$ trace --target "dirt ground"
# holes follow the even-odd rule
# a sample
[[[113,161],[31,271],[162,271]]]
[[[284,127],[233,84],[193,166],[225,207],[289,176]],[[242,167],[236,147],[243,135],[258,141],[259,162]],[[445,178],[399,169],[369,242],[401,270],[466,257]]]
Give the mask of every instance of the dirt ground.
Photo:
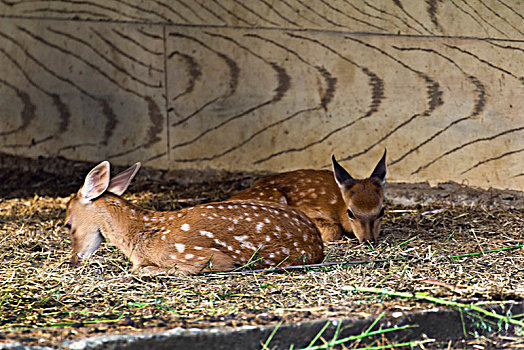
[[[63,160],[30,160],[0,155],[0,343],[15,342],[30,345],[57,347],[87,336],[165,330],[177,327],[187,328],[236,327],[244,325],[271,325],[323,318],[366,317],[411,312],[444,306],[420,299],[395,297],[355,290],[367,287],[390,291],[417,292],[442,300],[483,306],[502,305],[510,301],[524,302],[524,194],[514,191],[480,191],[450,183],[431,188],[426,185],[389,185],[388,202],[380,242],[371,248],[350,237],[325,245],[326,266],[298,270],[210,274],[186,277],[133,275],[129,272],[130,264],[111,244],[104,244],[94,257],[77,269],[69,267],[70,242],[63,224],[65,208],[70,195],[78,189],[92,164],[74,163]],[[236,191],[248,186],[263,175],[215,172],[211,176],[189,171],[182,176],[142,169],[124,197],[141,206],[158,210],[174,210],[204,202],[223,200]],[[459,329],[455,340],[436,339],[413,348],[524,348],[524,342],[515,333],[520,327],[479,319],[477,328],[467,330],[467,340]],[[374,346],[393,346],[396,340],[392,334],[368,342]],[[522,324],[524,315],[505,315]],[[342,348],[356,348],[365,343],[346,343]],[[330,264],[335,262],[353,262],[353,264]]]

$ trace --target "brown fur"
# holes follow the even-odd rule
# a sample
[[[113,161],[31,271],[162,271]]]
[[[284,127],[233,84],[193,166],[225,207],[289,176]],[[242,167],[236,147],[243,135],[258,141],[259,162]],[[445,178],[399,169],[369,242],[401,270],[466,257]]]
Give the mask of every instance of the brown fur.
[[[375,177],[360,180],[351,178],[347,183],[339,185],[335,179],[333,172],[324,170],[303,169],[294,171],[277,174],[256,182],[252,187],[239,192],[232,196],[232,200],[242,199],[247,200],[252,199],[285,203],[304,212],[317,226],[324,241],[339,240],[345,232],[353,232],[360,242],[365,241],[377,241],[380,229],[380,216],[384,203],[384,192],[382,184]],[[350,218],[347,212],[349,208],[355,216],[354,220]],[[385,153],[381,161],[385,168]]]
[[[319,263],[323,258],[323,247],[320,235],[314,224],[301,212],[280,204],[253,200],[247,201],[238,200],[206,204],[177,211],[161,212],[142,209],[110,192],[112,186],[94,199],[86,200],[81,190],[71,200],[67,208],[66,221],[70,229],[73,252],[72,265],[78,264],[80,256],[90,256],[98,247],[103,237],[119,248],[132,262],[134,271],[141,270],[146,272],[195,273],[202,271],[226,271],[245,264],[251,260],[259,260],[255,266],[260,267],[275,266],[283,261],[282,265]]]

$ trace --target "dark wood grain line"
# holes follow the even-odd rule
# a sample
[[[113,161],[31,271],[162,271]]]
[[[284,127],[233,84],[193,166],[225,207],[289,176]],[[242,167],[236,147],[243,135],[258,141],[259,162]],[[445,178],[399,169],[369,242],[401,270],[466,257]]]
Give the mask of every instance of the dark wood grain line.
[[[53,43],[45,39],[41,36],[34,33],[23,27],[18,27],[19,30],[25,33],[35,40],[40,42],[60,52],[61,53],[75,58],[79,61],[83,63],[98,73],[112,83],[117,87],[124,91],[128,92],[138,97],[143,98],[144,96],[138,92],[129,88],[129,87],[122,85],[111,76],[103,71],[101,68],[92,63],[87,59],[83,57],[78,53],[74,52],[70,50]]]
[[[107,20],[111,18],[107,15],[103,13],[98,13],[93,11],[76,9],[72,10],[62,9],[40,8],[33,8],[35,9],[21,11],[21,13],[26,14],[44,14],[48,13],[53,14],[65,14],[75,16],[77,16],[81,14],[97,18],[105,19]],[[44,15],[45,18],[49,16]]]
[[[324,5],[328,7],[334,11],[347,18],[354,21],[368,26],[374,29],[382,31],[386,31],[386,29],[373,24],[362,19],[356,18],[358,17],[351,16],[347,14],[338,8],[332,5],[330,1],[328,0],[320,0]]]
[[[131,42],[132,43],[144,51],[150,54],[157,56],[160,56],[164,53],[160,52],[157,52],[152,50],[137,40],[126,34],[125,34],[114,28],[112,28],[112,31],[125,41]]]
[[[112,159],[127,155],[138,150],[145,148],[149,148],[155,144],[161,141],[160,135],[164,129],[164,119],[162,114],[158,106],[150,96],[146,96],[145,99],[148,104],[149,118],[150,120],[146,141],[130,149],[116,153],[108,155],[106,159]]]
[[[507,20],[502,16],[500,16],[497,12],[487,5],[486,4],[484,1],[480,0],[478,1],[495,16],[501,21],[505,22],[506,23],[516,31],[520,34],[523,35],[524,33],[519,28],[515,26]]]
[[[120,17],[121,16],[134,20],[143,20],[144,18],[139,16],[135,16],[127,14],[118,9],[96,2],[81,0],[82,1],[64,0],[49,0],[45,3],[56,3],[62,6],[64,3],[68,3],[76,5],[83,5],[90,6],[114,13]],[[106,14],[102,14],[87,10],[83,10],[76,8],[72,10],[60,9],[54,9],[47,7],[39,9],[43,12],[48,12],[63,13],[67,14],[76,15],[79,13],[107,19],[111,19]],[[34,3],[38,3],[43,1],[37,0],[34,1],[31,0],[27,1],[22,1],[15,4],[16,5],[21,4]],[[28,13],[32,10],[25,10],[26,13]]]
[[[198,44],[211,52],[222,60],[223,60],[229,70],[229,74],[228,91],[225,93],[214,98],[207,102],[185,117],[174,122],[171,126],[176,126],[192,118],[220,99],[226,99],[234,94],[238,86],[238,81],[240,73],[240,69],[234,60],[223,53],[216,50],[197,38],[178,32],[172,32],[167,35],[171,37],[177,37],[192,41]],[[173,52],[168,55],[168,58],[173,56]],[[173,111],[178,115],[178,114],[173,107]]]
[[[331,101],[333,99],[336,88],[337,78],[332,76],[332,75],[328,70],[321,66],[315,65],[309,62],[296,52],[285,45],[277,42],[271,39],[255,34],[250,33],[244,35],[244,36],[258,39],[271,44],[295,56],[298,60],[307,65],[313,68],[315,68],[324,79],[326,83],[326,88],[324,92],[321,97],[321,105],[324,110],[327,110],[327,106]]]
[[[171,13],[175,15],[176,17],[180,18],[183,22],[187,23],[191,23],[191,21],[190,21],[186,18],[178,11],[173,7],[162,1],[154,0],[155,3],[161,7],[165,8],[166,9]],[[168,20],[168,22],[172,22],[174,21]]]
[[[255,57],[261,60],[266,64],[272,67],[275,71],[277,76],[278,82],[274,95],[271,99],[261,103],[242,112],[232,116],[211,128],[207,129],[192,139],[188,141],[180,143],[172,147],[172,149],[184,146],[193,143],[209,133],[217,130],[227,124],[233,121],[243,117],[267,105],[278,102],[283,97],[290,86],[291,79],[284,69],[275,63],[267,60],[244,45],[231,38],[221,34],[205,32],[205,34],[214,37],[223,39],[233,43]],[[184,159],[174,160],[184,162]]]
[[[520,82],[524,84],[524,77],[519,77],[514,74],[511,72],[503,68],[499,67],[488,61],[466,50],[454,45],[444,44],[446,46],[468,55],[485,64],[492,68],[500,71],[516,79],[522,81]]]
[[[184,62],[186,67],[186,71],[189,73],[190,79],[187,86],[185,90],[175,96],[171,99],[171,103],[175,102],[179,98],[192,92],[194,89],[196,82],[202,74],[201,67],[192,56],[178,51],[173,51],[167,58],[169,61],[173,56],[177,56],[181,57]],[[172,125],[175,126],[185,121],[186,120],[181,120]]]
[[[490,27],[501,34],[502,35],[506,37],[508,37],[508,35],[503,32],[493,25],[480,14],[474,7],[469,4],[467,0],[462,0],[463,3],[468,7],[476,14],[478,18],[488,25]]]
[[[4,147],[7,148],[13,149],[28,148],[32,148],[40,144],[44,143],[53,139],[53,136],[48,136],[38,139],[34,139],[33,137],[30,142],[25,144],[23,143],[17,143],[5,144]]]
[[[89,42],[85,40],[70,33],[47,27],[46,29],[51,32],[57,35],[64,37],[81,44],[95,54],[105,62],[130,79],[144,86],[152,88],[157,88],[161,87],[161,83],[157,82],[156,85],[143,80],[140,78],[133,75],[129,71],[122,67],[118,65],[112,60],[107,57]]]
[[[183,7],[187,9],[189,11],[197,18],[203,22],[201,23],[205,23],[206,22],[204,18],[200,16],[198,12],[194,10],[191,6],[187,5],[183,0],[174,0]]]
[[[416,32],[417,33],[422,35],[423,33],[409,24],[407,21],[400,17],[396,15],[392,14],[373,5],[364,0],[362,0],[365,5],[373,9],[378,12],[388,16],[390,16],[397,19],[403,23],[406,27]]]
[[[113,128],[116,124],[116,117],[111,109],[107,105],[106,101],[93,95],[74,82],[70,79],[62,76],[48,68],[48,67],[37,59],[32,55],[19,43],[15,39],[8,36],[4,33],[0,32],[0,36],[3,37],[11,42],[21,50],[28,58],[45,71],[53,77],[73,87],[81,93],[87,96],[95,101],[100,105],[103,114],[106,119],[106,124],[104,134],[104,139],[102,140],[102,144],[107,144],[107,139],[112,135]]]
[[[71,113],[68,106],[64,103],[58,94],[48,91],[34,81],[27,73],[21,65],[18,60],[14,58],[6,51],[0,47],[0,52],[2,52],[7,59],[14,65],[31,85],[52,99],[52,102],[58,112],[59,123],[57,133],[59,134],[65,132],[68,128],[71,117]],[[0,37],[5,37],[0,31]]]
[[[512,50],[524,52],[524,48],[522,48],[510,45],[503,45],[499,44],[492,40],[487,40],[487,41],[489,44],[499,48],[510,50]]]
[[[425,169],[431,166],[443,158],[448,156],[458,151],[475,144],[483,142],[488,142],[503,136],[507,135],[524,130],[524,126],[510,129],[491,136],[479,138],[462,144],[462,145],[453,148],[443,153],[438,156],[417,169],[410,174],[412,175],[416,174]]]
[[[487,36],[489,37],[489,33],[488,31],[477,18],[457,4],[454,0],[449,0],[454,6],[456,8],[463,13],[468,16],[480,26],[486,35]]]
[[[437,13],[438,15],[438,0],[426,0],[426,7],[429,17],[431,21],[437,29],[441,32],[443,32],[442,26],[439,24]]]
[[[318,40],[308,37],[291,33],[285,33],[289,36],[299,40],[312,42],[322,47],[336,55],[344,61],[360,69],[368,76],[369,82],[372,92],[371,103],[367,111],[361,116],[339,127],[332,130],[320,138],[303,146],[282,150],[271,154],[265,157],[255,160],[253,164],[257,165],[284,154],[304,151],[309,148],[322,143],[334,135],[352,126],[357,122],[370,117],[379,110],[378,108],[384,96],[384,85],[383,80],[379,78],[376,74],[372,72],[367,68],[360,65],[352,60],[341,54],[336,50]]]
[[[511,155],[517,154],[523,152],[524,152],[524,147],[520,149],[506,152],[494,157],[491,157],[484,160],[478,162],[469,168],[465,170],[460,173],[462,175],[484,164],[489,163],[493,161],[499,160]]]
[[[352,8],[356,11],[364,16],[382,21],[384,21],[389,22],[386,19],[379,16],[374,15],[366,12],[362,9],[360,7],[356,6],[349,0],[343,0],[344,3]]]
[[[227,25],[228,23],[223,18],[206,6],[200,2],[196,0],[192,0],[195,1],[193,2],[197,4],[202,8],[219,20],[224,24]]]
[[[239,143],[219,153],[215,154],[211,156],[192,158],[179,159],[176,161],[181,162],[208,161],[214,160],[230,153],[242,147],[254,139],[254,138],[270,129],[278,126],[290,120],[294,119],[298,117],[302,114],[315,111],[320,110],[320,107],[313,107],[311,108],[303,109],[299,111],[295,112],[288,116],[282,119],[272,123],[258,130],[245,139]]]
[[[216,0],[211,0],[224,11],[237,20],[237,21],[242,22],[249,26],[253,26],[253,23],[250,23],[241,17],[240,17],[232,11],[227,8]]]
[[[35,115],[36,107],[31,101],[29,94],[16,87],[16,86],[1,78],[0,79],[0,83],[3,84],[15,92],[23,107],[20,114],[21,124],[17,128],[10,130],[4,131],[0,131],[0,136],[5,136],[17,133],[26,129],[31,123],[35,119]]]
[[[152,70],[158,72],[163,73],[163,70],[152,66],[138,59],[138,58],[127,53],[123,50],[118,47],[112,42],[109,40],[103,35],[93,28],[91,26],[90,30],[101,40],[113,50],[122,56],[141,66]]]
[[[111,0],[117,2],[126,6],[147,14],[156,16],[161,19],[161,20],[166,22],[170,22],[169,18],[165,16],[161,13],[145,8],[142,7],[136,4],[137,3],[136,1],[132,1],[132,3],[129,3],[123,0]]]
[[[299,116],[304,113],[319,110],[321,107],[314,107],[301,110],[294,113],[287,117],[272,123],[258,130],[239,143],[223,151],[210,156],[191,158],[181,158],[176,161],[182,162],[205,161],[210,161],[224,156],[242,147],[254,139],[254,138],[270,129],[282,124]],[[262,60],[267,64],[271,64],[276,71],[280,72],[277,74],[286,74],[275,63],[267,61],[261,56],[253,52],[250,49],[231,38],[223,35],[207,33],[206,34],[222,38],[231,42],[245,50],[249,51],[254,56]],[[245,34],[244,37],[251,37],[271,43],[280,48],[294,55],[302,62],[310,66],[315,67],[310,63],[305,60],[297,53],[270,39],[262,37],[257,34]],[[276,88],[278,92],[273,99],[275,103],[282,97],[289,87],[289,84],[287,84]],[[281,75],[280,79],[286,81],[290,81]],[[329,88],[328,88],[325,95],[330,95]]]
[[[520,173],[515,175],[511,176],[514,178],[520,177],[524,177],[524,173]]]
[[[404,7],[401,2],[401,0],[393,0],[393,3],[399,8],[400,8],[403,13],[409,18],[416,23],[421,27],[427,32],[431,34],[433,34],[433,32],[427,28],[425,27],[423,23],[419,21],[408,12]]]
[[[159,35],[147,32],[142,28],[139,27],[135,30],[139,33],[151,39],[157,40],[161,40],[164,39],[160,36]]]
[[[433,140],[445,132],[458,124],[476,117],[483,111],[486,103],[486,95],[485,86],[475,77],[469,74],[454,61],[450,58],[433,49],[419,48],[415,48],[409,47],[409,48],[393,46],[392,47],[400,51],[418,51],[430,53],[439,56],[452,64],[475,86],[474,90],[477,94],[473,108],[471,112],[468,116],[456,119],[451,122],[446,126],[436,132],[425,140],[414,147],[413,147],[396,159],[390,161],[389,164],[391,166],[401,161],[408,156]]]
[[[426,88],[429,101],[426,110],[421,113],[417,113],[413,115],[408,119],[404,121],[389,131],[382,137],[361,151],[351,154],[340,159],[342,161],[353,159],[362,155],[368,152],[376,146],[404,127],[412,122],[419,117],[426,116],[430,116],[434,110],[444,103],[442,100],[442,92],[438,83],[424,73],[417,70],[411,67],[385,51],[375,46],[355,38],[346,36],[345,38],[359,43],[362,45],[377,51],[415,74],[426,82]]]
[[[524,20],[524,16],[518,12],[510,6],[505,3],[504,1],[500,0],[497,1],[502,4],[511,11],[519,17]]]
[[[334,26],[339,27],[347,27],[330,19],[329,17],[324,15],[317,11],[312,7],[308,5],[304,1],[300,0],[293,0],[295,1],[312,13],[326,22]],[[296,12],[300,13],[300,10]]]
[[[99,145],[95,143],[79,143],[77,144],[73,144],[58,148],[57,151],[57,155],[59,156],[63,153],[61,152],[67,151],[73,149],[84,147],[96,147]]]
[[[243,8],[247,11],[263,21],[275,26],[279,26],[279,24],[275,22],[261,16],[260,14],[248,7],[247,8],[247,4],[245,4],[243,0],[233,0],[235,3]]]
[[[269,9],[279,17],[285,21],[292,24],[293,25],[300,28],[301,26],[297,23],[293,21],[286,17],[285,17],[270,4],[265,0],[257,0],[259,1],[269,8]],[[286,3],[286,1],[281,1],[286,5],[292,8],[289,4]]]

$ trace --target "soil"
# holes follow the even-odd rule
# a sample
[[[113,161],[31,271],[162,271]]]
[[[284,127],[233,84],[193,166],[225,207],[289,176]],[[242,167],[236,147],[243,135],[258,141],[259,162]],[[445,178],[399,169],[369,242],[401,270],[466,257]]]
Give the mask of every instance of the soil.
[[[524,193],[516,191],[481,190],[450,183],[432,187],[426,184],[388,184],[386,212],[380,242],[372,248],[351,237],[326,244],[325,251],[328,257],[324,266],[291,270],[210,274],[183,277],[134,275],[130,273],[128,260],[110,244],[104,244],[94,257],[77,269],[69,267],[70,242],[63,224],[64,212],[70,195],[77,191],[93,164],[73,162],[62,159],[24,159],[0,154],[0,344],[11,342],[32,346],[61,347],[87,336],[162,331],[180,327],[184,329],[222,327],[235,328],[248,325],[267,326],[328,318],[377,318],[383,311],[390,321],[392,315],[449,307],[414,298],[402,298],[352,290],[353,286],[414,293],[419,292],[445,301],[479,305],[489,308],[494,304],[503,306],[510,302],[522,303],[524,296]],[[238,190],[245,188],[266,174],[185,171],[168,173],[143,168],[124,196],[141,206],[157,210],[173,210],[205,202],[223,200]],[[464,330],[457,330],[453,337],[444,336],[414,348],[502,348],[523,346],[517,328],[468,315],[474,322]],[[404,340],[390,334],[367,340],[372,346],[387,346]],[[363,346],[363,341],[344,344],[346,348]],[[523,315],[513,318],[522,323]],[[409,340],[429,340],[423,337]]]

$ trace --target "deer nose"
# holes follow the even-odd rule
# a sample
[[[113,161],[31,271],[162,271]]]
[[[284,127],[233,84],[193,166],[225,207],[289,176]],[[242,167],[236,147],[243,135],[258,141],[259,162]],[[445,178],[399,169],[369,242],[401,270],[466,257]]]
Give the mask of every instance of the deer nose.
[[[77,254],[75,253],[74,252],[71,258],[70,263],[70,264],[72,267],[76,267],[76,266],[80,265],[80,260]]]

